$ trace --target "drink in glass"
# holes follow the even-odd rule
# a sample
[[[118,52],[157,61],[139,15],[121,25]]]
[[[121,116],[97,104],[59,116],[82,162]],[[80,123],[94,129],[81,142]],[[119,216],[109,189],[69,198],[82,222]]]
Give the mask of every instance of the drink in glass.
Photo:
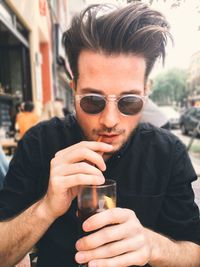
[[[106,179],[104,184],[100,185],[88,185],[80,186],[79,192],[78,195],[78,211],[79,227],[79,231],[80,237],[82,237],[86,235],[92,233],[85,233],[82,228],[82,225],[85,220],[96,213],[104,211],[104,210],[116,207],[116,183],[115,181],[110,179]],[[84,265],[79,265],[79,267],[84,267],[89,266],[86,264],[82,264]]]

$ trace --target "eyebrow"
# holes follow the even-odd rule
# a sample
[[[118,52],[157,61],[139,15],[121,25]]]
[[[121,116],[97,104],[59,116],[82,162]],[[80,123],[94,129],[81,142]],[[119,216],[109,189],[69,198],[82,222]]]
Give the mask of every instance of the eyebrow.
[[[82,94],[92,93],[104,95],[105,93],[101,90],[93,88],[87,87],[86,88],[82,88],[81,91]],[[136,89],[130,89],[132,90],[123,91],[120,95],[134,94],[139,95],[141,94],[141,91]]]

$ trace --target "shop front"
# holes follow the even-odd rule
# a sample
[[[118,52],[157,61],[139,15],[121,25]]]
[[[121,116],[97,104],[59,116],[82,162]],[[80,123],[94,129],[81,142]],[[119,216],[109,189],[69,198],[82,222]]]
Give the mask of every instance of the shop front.
[[[14,129],[14,124],[16,112],[16,107],[19,102],[28,100],[32,100],[32,93],[30,64],[29,39],[29,32],[19,20],[13,11],[9,7],[5,2],[0,2],[0,122],[1,134],[5,133],[5,136],[11,135]]]

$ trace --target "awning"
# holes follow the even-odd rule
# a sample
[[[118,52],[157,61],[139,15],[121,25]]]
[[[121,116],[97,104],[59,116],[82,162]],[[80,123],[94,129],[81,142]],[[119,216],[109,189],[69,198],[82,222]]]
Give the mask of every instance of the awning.
[[[4,17],[0,12],[0,22],[2,22],[7,29],[22,43],[28,48],[29,48],[29,44],[28,42],[21,33],[10,24]]]

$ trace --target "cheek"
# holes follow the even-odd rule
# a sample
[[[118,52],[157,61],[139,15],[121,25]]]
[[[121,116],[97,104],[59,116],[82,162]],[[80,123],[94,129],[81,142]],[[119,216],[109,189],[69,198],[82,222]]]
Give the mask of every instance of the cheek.
[[[135,115],[131,122],[132,126],[135,128],[138,124],[141,118],[141,114],[137,114],[139,115]]]
[[[93,116],[89,115],[86,113],[82,111],[80,107],[77,107],[76,110],[76,116],[77,120],[83,131],[86,136],[91,136],[93,128],[94,129],[98,129],[98,116]]]
[[[132,117],[124,117],[121,122],[123,121],[123,123],[121,125],[122,128],[125,129],[125,138],[127,139],[135,128],[137,127],[140,121],[141,115],[139,114],[137,115],[136,115]]]
[[[138,114],[133,116],[127,117],[122,117],[124,118],[120,121],[122,122],[123,120],[123,123],[124,127],[128,130],[132,130],[136,127],[137,127],[138,124],[140,120],[141,116],[141,114]]]

